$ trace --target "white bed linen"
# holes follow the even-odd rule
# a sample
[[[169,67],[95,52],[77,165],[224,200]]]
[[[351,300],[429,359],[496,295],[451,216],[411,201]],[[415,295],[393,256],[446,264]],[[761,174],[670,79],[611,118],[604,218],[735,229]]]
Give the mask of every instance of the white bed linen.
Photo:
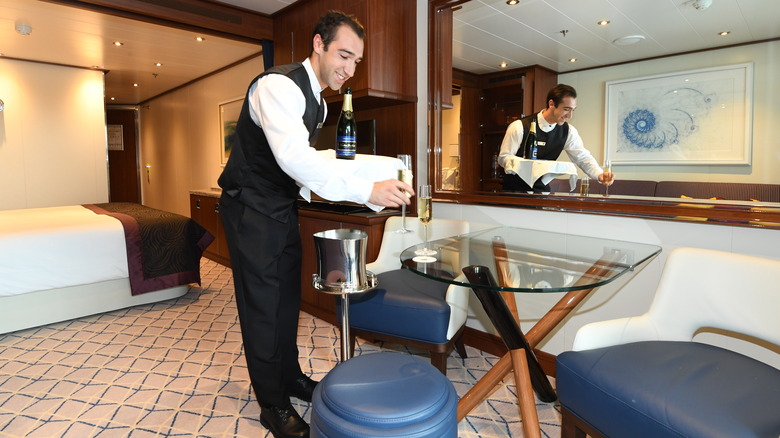
[[[17,210],[0,211],[0,296],[8,296],[42,290],[80,285],[129,277],[123,227],[119,221],[109,216],[97,214],[81,206],[66,206]]]

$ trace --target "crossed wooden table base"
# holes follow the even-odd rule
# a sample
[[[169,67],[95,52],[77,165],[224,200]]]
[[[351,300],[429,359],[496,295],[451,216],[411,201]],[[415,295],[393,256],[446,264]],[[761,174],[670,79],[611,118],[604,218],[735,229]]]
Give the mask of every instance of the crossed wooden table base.
[[[488,288],[472,288],[509,350],[459,401],[457,412],[458,422],[496,390],[498,385],[510,371],[514,370],[514,377],[517,389],[518,403],[523,421],[523,432],[525,437],[541,437],[534,395],[534,389],[542,402],[554,402],[557,398],[556,394],[533,352],[533,348],[548,334],[581,302],[593,291],[595,287],[569,292],[560,300],[524,336],[519,326],[515,303],[514,292],[505,291],[500,294],[495,292],[495,281],[485,266],[470,266],[462,269],[471,284],[483,284]],[[586,272],[592,277],[603,277],[621,256],[617,251],[600,260]],[[494,250],[499,277],[504,286],[509,277],[506,268],[506,250],[500,243],[494,243]],[[576,285],[589,282],[580,279]],[[510,310],[507,301],[511,304],[514,311]]]
[[[660,252],[659,246],[507,227],[502,227],[434,241],[428,244],[441,249],[439,257],[446,259],[448,254],[453,254],[452,260],[438,260],[427,265],[414,261],[414,246],[401,253],[402,264],[414,272],[435,280],[471,287],[509,351],[459,400],[457,414],[459,422],[491,394],[510,371],[514,372],[524,437],[541,437],[534,393],[544,402],[554,402],[558,397],[533,352],[533,348],[546,336],[579,304],[594,290],[647,261]],[[521,292],[539,293],[554,291],[567,292],[525,335],[520,329],[514,294]],[[551,271],[558,269],[579,273],[578,279],[572,284],[558,284],[548,287],[532,285],[515,285],[510,277],[510,265],[517,267],[547,269]],[[473,258],[488,257],[487,263],[495,262],[496,276],[492,275],[489,268],[480,264],[465,265],[458,261],[472,254],[478,254]],[[454,278],[447,266],[462,270],[468,282]],[[506,241],[513,256],[508,256]]]

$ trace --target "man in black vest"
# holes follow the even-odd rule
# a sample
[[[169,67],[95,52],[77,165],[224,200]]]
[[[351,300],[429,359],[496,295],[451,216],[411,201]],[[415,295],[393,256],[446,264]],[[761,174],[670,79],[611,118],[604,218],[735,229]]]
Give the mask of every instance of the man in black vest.
[[[498,159],[499,164],[506,169],[507,164],[506,157],[518,155],[522,156],[521,145],[525,144],[532,120],[536,120],[536,133],[538,146],[537,159],[544,160],[557,160],[563,150],[565,151],[573,163],[580,167],[589,177],[595,179],[604,184],[611,184],[615,176],[610,172],[605,173],[590,153],[584,146],[583,142],[576,129],[567,123],[567,119],[571,118],[576,107],[576,90],[569,85],[559,84],[549,91],[547,97],[547,108],[536,114],[531,115],[515,121],[510,124],[503,140]],[[532,188],[516,174],[505,173],[503,189],[508,191],[537,192],[550,192],[549,186],[537,180]]]
[[[309,437],[309,427],[290,404],[290,396],[310,402],[316,382],[303,373],[298,360],[297,335],[301,295],[301,243],[296,202],[299,192],[306,198],[310,190],[327,199],[348,201],[380,207],[394,207],[411,203],[402,190],[414,193],[412,187],[395,179],[375,182],[337,171],[311,147],[328,111],[320,94],[327,87],[337,91],[354,74],[356,65],[362,60],[364,45],[364,28],[352,17],[332,10],[321,18],[314,29],[312,54],[304,62],[271,68],[251,81],[236,127],[237,140],[218,183],[223,190],[220,203],[222,220],[229,248],[234,280],[236,300],[250,380],[261,409],[260,422],[277,437]]]

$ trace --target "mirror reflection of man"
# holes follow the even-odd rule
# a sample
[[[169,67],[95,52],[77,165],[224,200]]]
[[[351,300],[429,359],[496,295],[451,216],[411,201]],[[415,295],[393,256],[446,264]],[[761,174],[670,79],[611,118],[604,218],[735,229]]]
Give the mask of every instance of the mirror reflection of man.
[[[532,120],[536,119],[536,133],[538,146],[537,159],[555,161],[564,150],[572,162],[582,169],[590,178],[598,180],[600,183],[610,185],[614,179],[614,174],[610,172],[605,173],[591,154],[586,148],[577,130],[566,121],[571,118],[576,107],[576,90],[569,85],[559,84],[549,91],[547,97],[547,107],[539,112],[515,121],[510,124],[501,145],[498,162],[503,168],[507,168],[507,158],[522,154],[521,147],[526,141]],[[550,192],[550,187],[539,179],[531,187],[517,175],[505,172],[503,189],[508,191],[537,192]]]

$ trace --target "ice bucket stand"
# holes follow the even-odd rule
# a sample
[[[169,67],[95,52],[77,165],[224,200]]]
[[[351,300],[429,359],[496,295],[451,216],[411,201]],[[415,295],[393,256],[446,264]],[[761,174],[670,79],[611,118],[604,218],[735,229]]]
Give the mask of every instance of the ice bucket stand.
[[[312,275],[312,284],[315,289],[325,293],[341,296],[341,342],[340,361],[344,362],[351,357],[349,327],[349,296],[353,294],[362,293],[377,287],[377,280],[375,275],[365,269],[365,260],[367,235],[364,231],[352,229],[335,229],[319,232],[313,235],[318,258],[318,273]]]

